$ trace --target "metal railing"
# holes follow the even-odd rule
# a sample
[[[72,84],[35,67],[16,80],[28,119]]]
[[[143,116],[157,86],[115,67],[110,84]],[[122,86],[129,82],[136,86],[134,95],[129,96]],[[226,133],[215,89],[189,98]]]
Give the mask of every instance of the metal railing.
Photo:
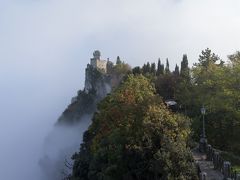
[[[212,161],[213,163],[214,169],[219,171],[223,174],[224,178],[224,179],[239,180],[240,180],[240,174],[236,172],[238,171],[233,170],[231,163],[229,161],[225,161],[223,157],[220,155],[219,151],[218,151],[212,147],[212,146],[208,144],[206,148],[206,157],[208,161]]]

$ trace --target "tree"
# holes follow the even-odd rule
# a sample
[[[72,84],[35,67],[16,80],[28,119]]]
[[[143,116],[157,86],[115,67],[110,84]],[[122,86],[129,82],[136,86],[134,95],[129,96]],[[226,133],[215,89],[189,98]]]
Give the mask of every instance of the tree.
[[[113,62],[112,62],[108,60],[107,63],[107,73],[110,74],[112,73],[114,65]]]
[[[137,75],[135,74],[141,74],[142,72],[141,68],[138,66],[132,69],[133,74]]]
[[[151,75],[152,73],[155,77],[156,73],[156,64],[155,63],[151,63]]]
[[[228,56],[228,57],[232,64],[239,64],[240,62],[240,51],[237,51],[237,52],[233,54]]]
[[[188,66],[188,59],[186,54],[184,54],[181,62],[180,79],[179,77],[176,89],[176,95],[177,101],[178,99],[180,103],[183,111],[184,111],[185,114],[188,114],[188,110],[191,111],[192,105],[192,97],[193,99],[192,92],[192,85],[190,81],[191,80],[190,73],[190,69]]]
[[[116,64],[113,68],[112,72],[111,73],[112,75],[123,76],[129,73],[130,71],[131,73],[131,67],[127,64],[123,62],[119,63],[121,64]]]
[[[186,53],[185,55],[184,53],[183,58],[181,62],[181,66],[180,75],[183,79],[190,80],[190,71],[188,65],[188,59]]]
[[[209,48],[208,48],[204,50],[203,50],[201,54],[200,56],[199,54],[199,60],[198,58],[199,63],[195,64],[195,66],[202,66],[206,68],[211,64],[214,64],[219,60],[221,59],[214,53],[213,54]]]
[[[158,60],[157,71],[156,75],[159,76],[160,74],[164,74],[164,65],[162,64],[161,63],[160,57]]]
[[[159,57],[158,62],[156,75],[159,76],[161,73],[163,76],[164,72],[164,66],[165,65],[161,64],[161,61]]]
[[[149,62],[147,62],[146,68],[146,72],[149,73],[151,72],[151,67]]]
[[[112,94],[107,97],[99,104],[98,111],[94,116],[92,124],[84,135],[83,141],[80,152],[74,155],[74,164],[72,177],[70,179],[86,180],[101,179],[105,180],[110,179],[120,180],[125,179],[139,180],[152,179],[158,180],[163,179],[196,179],[190,151],[186,147],[187,140],[190,132],[189,125],[189,119],[181,115],[171,113],[164,105],[160,97],[155,95],[155,90],[148,79],[142,76],[134,76],[130,75],[120,87]]]
[[[174,73],[175,76],[179,76],[180,74],[179,70],[179,66],[176,64],[175,68]]]
[[[116,64],[118,65],[122,63],[122,62],[119,56],[117,56]]]
[[[171,74],[166,74],[158,76],[155,82],[156,89],[158,94],[162,97],[163,97],[164,100],[169,99],[173,99],[175,98],[175,94],[176,84],[175,77]]]
[[[165,73],[168,74],[170,74],[169,63],[168,59],[167,57],[166,62]]]
[[[229,56],[231,64],[225,65],[217,60],[221,59],[208,49],[201,53],[199,60],[192,69],[190,81],[185,78],[181,78],[177,92],[177,98],[181,104],[187,109],[187,114],[194,119],[193,122],[193,126],[196,138],[199,139],[200,129],[200,115],[199,110],[203,103],[207,110],[206,121],[206,129],[209,142],[211,144],[216,148],[226,151],[230,151],[239,154],[240,152],[240,140],[239,136],[240,128],[240,115],[239,111],[240,99],[239,87],[240,81],[240,64],[236,63],[238,60],[238,54],[234,54]]]
[[[147,68],[145,63],[142,67],[142,73],[145,74],[147,73]]]
[[[157,69],[156,75],[159,76],[160,75],[161,63],[160,57],[158,60]]]
[[[144,74],[146,74],[151,72],[151,67],[149,62],[146,63],[148,64],[144,64],[142,68],[143,75]]]

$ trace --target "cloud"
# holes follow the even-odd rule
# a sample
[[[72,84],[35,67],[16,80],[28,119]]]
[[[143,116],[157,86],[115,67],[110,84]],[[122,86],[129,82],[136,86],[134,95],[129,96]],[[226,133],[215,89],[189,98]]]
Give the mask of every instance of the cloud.
[[[71,158],[74,153],[79,150],[80,145],[82,142],[83,134],[87,129],[91,121],[92,115],[86,115],[81,118],[80,122],[73,127],[71,126],[55,126],[52,130],[47,136],[44,142],[43,149],[41,156],[38,163],[41,169],[42,175],[45,180],[57,180],[62,179],[71,173],[72,164],[73,164]],[[66,165],[67,162],[67,167]]]
[[[53,1],[23,1],[22,3],[12,2],[12,4],[4,14],[5,20],[2,24],[5,30],[2,45],[7,46],[9,51],[15,50],[15,54],[34,59],[40,66],[44,64],[56,65],[58,60],[67,63],[66,59],[62,60],[61,56],[68,56],[72,48],[76,51],[72,53],[77,53],[76,47],[78,47],[79,56],[84,60],[83,66],[87,62],[90,54],[94,48],[103,49],[103,54],[112,58],[118,55],[126,56],[132,65],[141,64],[149,58],[154,61],[158,56],[165,58],[168,56],[173,63],[179,62],[183,53],[188,53],[192,62],[197,60],[196,58],[200,50],[209,46],[223,56],[235,50],[239,45],[234,40],[238,35],[240,14],[237,10],[239,4],[236,0],[226,1],[206,0],[199,2],[186,0],[176,4],[176,1],[156,0],[152,0],[148,1],[144,0],[140,2],[135,0],[129,1],[113,1],[105,0],[99,1],[93,0],[87,1],[79,1],[75,0],[69,1]],[[219,43],[220,39],[226,43]],[[25,61],[29,64],[29,59]]]

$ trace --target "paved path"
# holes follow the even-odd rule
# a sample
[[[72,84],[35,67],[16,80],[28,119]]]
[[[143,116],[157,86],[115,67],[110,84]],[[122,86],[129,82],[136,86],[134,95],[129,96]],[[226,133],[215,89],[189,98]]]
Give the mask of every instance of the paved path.
[[[213,165],[212,161],[207,161],[206,159],[206,155],[199,152],[198,149],[194,149],[193,151],[192,149],[192,152],[194,159],[195,162],[198,163],[201,170],[201,172],[206,172],[207,174],[207,180],[223,180],[224,177],[223,177],[222,173],[216,170],[215,171]]]

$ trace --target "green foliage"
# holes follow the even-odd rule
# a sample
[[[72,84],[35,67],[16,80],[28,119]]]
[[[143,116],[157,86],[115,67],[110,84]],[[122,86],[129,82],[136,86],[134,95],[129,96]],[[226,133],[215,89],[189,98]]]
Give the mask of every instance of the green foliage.
[[[157,64],[153,63],[151,65],[151,71],[150,69],[151,75],[152,73],[155,77],[156,73],[156,65]]]
[[[196,140],[199,139],[201,123],[200,109],[203,104],[207,108],[206,121],[206,128],[208,140],[210,144],[219,149],[233,152],[240,155],[240,139],[239,135],[240,129],[240,95],[239,91],[240,77],[240,64],[238,63],[238,51],[236,54],[229,56],[232,63],[225,66],[218,56],[212,53],[210,49],[205,49],[199,57],[199,62],[195,64],[191,71],[192,73],[192,77],[183,79],[181,79],[178,87],[177,96],[178,100],[185,106],[186,106],[187,114],[194,119],[193,127],[194,129]]]
[[[180,75],[179,68],[179,67],[176,63],[175,69],[173,73],[175,76],[179,76]]]
[[[108,180],[112,179],[116,180],[127,179],[133,180],[162,179],[196,179],[194,168],[193,169],[191,155],[186,146],[190,131],[189,127],[190,123],[189,119],[181,115],[174,114],[167,110],[160,97],[155,94],[155,90],[151,83],[148,79],[141,75],[136,76],[130,75],[119,88],[115,90],[112,94],[106,97],[98,106],[98,111],[94,116],[92,124],[84,135],[83,143],[79,152],[73,156],[74,162],[73,173],[71,179],[78,180],[84,179],[87,180],[99,179]]]
[[[164,65],[162,64],[161,63],[160,57],[158,60],[158,63],[156,75],[159,76],[160,74],[163,75],[164,73]]]
[[[89,81],[91,81],[88,83],[93,84],[94,84],[98,81],[103,78],[103,73],[98,70],[94,68],[90,65],[90,67],[89,65],[86,69],[86,76],[90,77]]]
[[[185,79],[186,80],[190,80],[190,70],[188,66],[188,59],[186,53],[185,55],[184,53],[183,58],[181,62],[181,68],[180,72],[181,78]]]
[[[201,54],[200,56],[199,54],[199,63],[195,64],[197,66],[201,66],[207,68],[210,64],[214,64],[219,60],[221,59],[214,53],[213,54],[209,48],[208,48],[204,50],[203,50]]]
[[[237,51],[236,53],[228,56],[228,57],[232,64],[239,64],[240,62],[240,51]]]
[[[148,64],[144,64],[142,68],[142,73],[145,74],[149,73],[150,75],[151,71],[151,67],[149,62],[146,63]]]
[[[110,74],[113,72],[113,68],[114,66],[113,62],[112,62],[108,60],[107,63],[107,73]]]
[[[131,70],[131,67],[127,64],[120,60],[119,56],[118,56],[116,65],[114,66],[113,67],[111,72],[109,73],[112,75],[118,75],[116,76],[124,75],[128,74]]]
[[[170,74],[170,71],[168,58],[167,57],[166,62],[165,73],[168,74]]]
[[[165,73],[160,74],[161,60],[158,61],[158,67],[155,78],[153,77],[157,93],[165,99],[175,99],[178,103],[180,107],[180,111],[194,119],[192,126],[193,130],[193,135],[196,141],[199,141],[202,120],[201,119],[200,109],[204,104],[207,109],[206,120],[206,128],[209,143],[211,143],[214,147],[240,154],[240,91],[239,92],[240,86],[240,53],[238,50],[236,53],[229,56],[230,64],[224,64],[222,60],[208,48],[200,53],[198,64],[197,62],[191,70],[188,66],[188,60],[187,55],[183,55],[183,58],[181,64],[180,76],[178,76],[178,65],[173,73],[169,72],[168,71],[169,62],[166,63]]]
[[[188,59],[186,54],[184,54],[181,62],[181,66],[180,75],[177,80],[176,87],[176,88],[175,98],[178,100],[182,107],[182,109],[187,116],[187,114],[189,115],[187,111],[188,109],[192,108],[191,103],[193,101],[194,97],[190,96],[192,95],[192,85],[190,81],[191,80],[190,73],[190,69],[188,66]]]
[[[167,74],[163,75],[159,75],[156,80],[155,83],[156,89],[158,94],[162,97],[163,97],[164,100],[169,99],[174,99],[175,97],[176,87],[176,83],[177,77],[172,74]]]
[[[164,98],[162,99],[170,99],[175,98],[176,94],[177,87],[180,76],[179,78],[180,71],[179,73],[179,68],[176,64],[175,70],[172,74],[169,68],[169,62],[167,58],[166,63],[166,67],[164,71],[164,66],[161,62],[160,58],[158,59],[157,70],[155,63],[151,63],[151,65],[150,67],[150,63],[144,64],[141,70],[139,68],[135,69],[135,67],[133,73],[136,74],[141,74],[141,73],[146,77],[150,79],[154,83],[158,94]]]
[[[122,62],[119,56],[117,56],[116,65],[122,64]]]
[[[229,56],[230,63],[226,64],[215,54],[208,48],[201,53],[198,61],[193,68],[189,69],[187,55],[183,55],[180,72],[177,64],[173,73],[169,69],[169,63],[167,59],[165,71],[163,63],[158,59],[157,69],[155,63],[151,63],[144,64],[142,68],[137,67],[132,70],[134,75],[130,75],[121,86],[99,104],[98,110],[93,119],[93,123],[84,135],[84,140],[79,153],[74,155],[74,167],[71,179],[81,180],[82,179],[148,179],[195,179],[193,169],[191,163],[191,155],[186,147],[190,132],[189,128],[190,124],[189,119],[182,115],[170,113],[165,107],[160,97],[155,94],[157,93],[164,99],[175,99],[181,107],[180,110],[193,119],[192,128],[193,137],[198,141],[200,134],[202,121],[202,117],[200,113],[200,108],[204,105],[207,109],[205,117],[206,121],[206,130],[208,141],[216,148],[237,154],[233,156],[229,153],[225,154],[227,158],[235,163],[234,166],[238,168],[238,157],[240,153],[240,71],[240,51]],[[129,72],[126,64],[123,61],[115,66],[114,72]],[[154,83],[156,89],[154,89],[152,83]]]
[[[132,72],[134,75],[141,74],[142,72],[141,68],[138,66],[134,68],[133,67]]]
[[[239,173],[240,173],[240,157],[235,155],[235,154],[227,152],[222,151],[221,153],[220,151],[220,154],[223,158],[226,162],[227,161],[231,162],[231,165],[236,168]]]
[[[63,113],[61,117],[58,119],[58,123],[64,123],[71,124],[77,122],[83,115],[90,114],[94,112],[96,108],[95,102],[96,98],[96,92],[92,91],[88,93],[87,93],[84,91],[79,91],[75,101],[72,102]]]

